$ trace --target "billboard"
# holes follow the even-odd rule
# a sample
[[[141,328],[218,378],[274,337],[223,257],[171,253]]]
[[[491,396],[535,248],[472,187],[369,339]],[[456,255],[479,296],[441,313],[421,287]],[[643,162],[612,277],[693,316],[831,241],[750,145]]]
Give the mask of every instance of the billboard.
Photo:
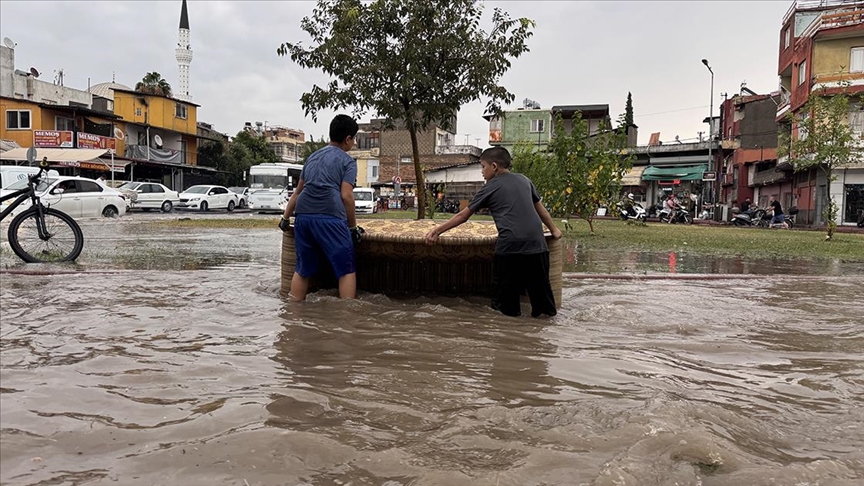
[[[39,148],[73,148],[73,131],[43,130],[33,130],[34,142],[33,146]]]

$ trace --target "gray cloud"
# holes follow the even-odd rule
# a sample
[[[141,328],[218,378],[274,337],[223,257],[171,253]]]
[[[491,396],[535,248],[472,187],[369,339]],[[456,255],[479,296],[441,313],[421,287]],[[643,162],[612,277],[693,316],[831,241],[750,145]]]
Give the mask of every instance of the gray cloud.
[[[516,60],[502,82],[520,99],[529,97],[544,105],[608,103],[614,114],[622,112],[627,92],[632,91],[641,142],[652,132],[660,131],[664,140],[691,138],[706,127],[701,120],[708,115],[710,76],[700,60],[708,57],[715,72],[715,115],[723,92],[734,94],[744,79],[755,92],[772,92],[777,86],[777,58],[780,22],[789,2],[565,2],[488,2],[487,11],[498,5],[516,17],[527,16],[538,23],[530,42],[531,52]],[[303,129],[308,135],[323,136],[332,111],[321,112],[318,123],[304,117],[299,98],[303,91],[328,80],[322,73],[302,69],[275,53],[281,42],[307,39],[298,22],[312,11],[315,2],[190,1],[189,12],[194,58],[191,69],[192,101],[202,105],[198,119],[213,123],[218,130],[234,135],[246,121],[261,121]],[[133,86],[146,72],[156,70],[175,86],[178,72],[174,58],[180,7],[180,1],[134,2],[3,1],[0,5],[0,33],[17,41],[16,63],[19,70],[35,66],[47,77],[63,67],[67,86],[82,88],[110,80],[114,71],[118,82]],[[459,115],[459,142],[469,133],[469,142],[485,146],[488,126],[481,117],[485,100],[464,106]]]

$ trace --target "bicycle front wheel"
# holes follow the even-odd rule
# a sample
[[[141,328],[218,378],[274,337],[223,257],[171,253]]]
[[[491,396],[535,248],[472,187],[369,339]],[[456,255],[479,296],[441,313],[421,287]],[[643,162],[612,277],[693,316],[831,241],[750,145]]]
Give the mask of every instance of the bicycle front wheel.
[[[83,248],[84,240],[83,234],[78,224],[68,215],[58,210],[50,208],[42,208],[47,238],[43,239],[39,234],[38,227],[40,216],[37,208],[33,207],[21,213],[12,220],[8,232],[9,243],[14,253],[27,263],[44,263],[74,261],[80,254]]]

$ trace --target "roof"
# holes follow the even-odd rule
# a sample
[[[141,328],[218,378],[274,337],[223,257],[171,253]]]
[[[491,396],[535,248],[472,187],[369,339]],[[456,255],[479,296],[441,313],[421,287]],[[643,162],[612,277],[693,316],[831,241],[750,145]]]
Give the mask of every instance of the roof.
[[[134,89],[124,89],[112,88],[116,92],[120,92],[132,94],[140,96],[155,97],[164,98],[173,101],[197,107],[202,106],[191,102],[163,95],[151,93],[147,93],[133,90]]]
[[[554,113],[573,113],[577,111],[581,112],[583,115],[591,113],[592,114],[596,113],[603,115],[609,115],[609,104],[593,104],[591,105],[563,105],[553,106],[551,110]]]
[[[121,117],[112,113],[103,111],[95,110],[89,108],[70,105],[60,105],[39,103],[38,106],[45,109],[70,113],[93,116],[110,119],[121,119]]]
[[[90,87],[90,92],[94,95],[114,101],[114,90],[131,90],[131,88],[122,84],[114,82],[107,82],[94,85]]]
[[[180,29],[185,29],[189,30],[189,23],[187,9],[187,5],[186,0],[182,0],[181,14],[179,26]]]
[[[424,173],[435,172],[435,171],[451,169],[470,165],[479,164],[479,160],[476,161],[464,162],[450,165],[437,167],[429,169],[423,171]]]

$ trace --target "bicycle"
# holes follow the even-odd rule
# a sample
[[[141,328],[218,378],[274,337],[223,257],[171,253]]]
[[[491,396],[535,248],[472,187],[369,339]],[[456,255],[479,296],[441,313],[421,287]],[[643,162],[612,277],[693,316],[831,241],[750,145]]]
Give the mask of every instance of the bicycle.
[[[43,158],[39,165],[40,169],[38,173],[28,176],[28,186],[0,198],[0,203],[15,198],[11,204],[0,212],[0,221],[29,198],[32,206],[13,218],[8,229],[8,237],[11,248],[16,255],[27,263],[46,263],[74,261],[80,254],[83,248],[84,240],[82,230],[73,218],[59,210],[44,206],[36,193],[36,189],[41,181],[41,177],[48,167],[47,158]]]

